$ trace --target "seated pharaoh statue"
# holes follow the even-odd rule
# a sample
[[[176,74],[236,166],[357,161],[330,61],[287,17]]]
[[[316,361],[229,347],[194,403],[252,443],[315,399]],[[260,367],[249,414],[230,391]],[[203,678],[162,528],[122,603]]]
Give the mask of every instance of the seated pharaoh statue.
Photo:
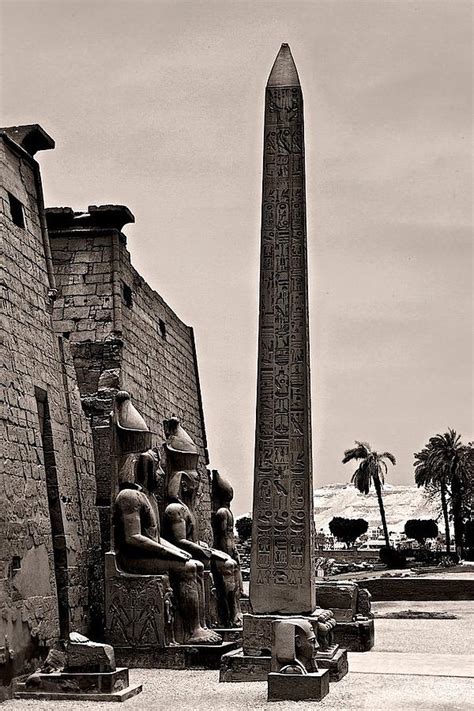
[[[199,493],[200,475],[197,469],[198,453],[196,446],[180,424],[178,418],[172,418],[164,423],[167,440],[164,446],[167,455],[168,465],[167,503],[164,513],[163,530],[168,540],[203,563],[206,570],[212,570],[218,601],[218,607],[227,608],[226,622],[230,626],[240,625],[241,615],[238,600],[237,582],[238,576],[238,564],[227,551],[209,547],[207,543],[198,540],[198,533],[196,521],[196,504]]]
[[[158,451],[149,449],[136,455],[134,470],[134,482],[129,474],[116,498],[113,517],[115,552],[118,565],[122,571],[135,575],[158,575],[169,574],[171,583],[185,631],[185,643],[190,644],[217,644],[221,642],[220,636],[202,625],[199,586],[199,579],[204,566],[188,552],[161,537],[158,507],[154,493],[159,483],[159,477],[163,472],[159,464]]]
[[[240,606],[240,597],[243,591],[243,583],[240,568],[240,561],[235,542],[234,527],[234,518],[230,508],[233,497],[233,489],[229,482],[219,474],[218,470],[212,470],[211,488],[212,510],[211,522],[213,533],[213,542],[214,548],[225,553],[235,561],[236,565],[234,570],[221,561],[216,561],[214,573],[217,594],[218,610],[221,623],[224,627],[240,627],[242,623],[242,614]]]

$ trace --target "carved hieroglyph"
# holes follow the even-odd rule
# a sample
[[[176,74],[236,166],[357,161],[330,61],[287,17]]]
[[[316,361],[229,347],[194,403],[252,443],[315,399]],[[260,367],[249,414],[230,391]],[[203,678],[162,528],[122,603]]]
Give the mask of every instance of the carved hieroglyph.
[[[259,341],[252,551],[250,598],[254,613],[310,613],[315,607],[315,585],[313,560],[313,520],[308,313],[303,115],[303,99],[296,69],[288,45],[282,45],[269,78],[266,90],[265,113],[261,246]]]

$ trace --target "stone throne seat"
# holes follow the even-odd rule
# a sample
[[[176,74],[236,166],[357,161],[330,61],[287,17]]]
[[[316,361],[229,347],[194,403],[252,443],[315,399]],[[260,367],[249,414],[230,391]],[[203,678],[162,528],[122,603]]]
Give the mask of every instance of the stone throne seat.
[[[169,586],[169,579],[168,575],[130,573],[122,570],[118,563],[117,556],[113,551],[105,554],[106,588],[106,640],[115,647],[117,658],[122,661],[127,659],[131,666],[137,666],[136,661],[137,657],[146,656],[150,651],[164,648],[168,642],[165,627],[165,596]]]

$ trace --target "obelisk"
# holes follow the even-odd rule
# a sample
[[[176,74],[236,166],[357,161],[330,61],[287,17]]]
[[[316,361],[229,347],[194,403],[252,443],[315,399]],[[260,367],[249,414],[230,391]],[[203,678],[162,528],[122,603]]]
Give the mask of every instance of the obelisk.
[[[303,98],[297,71],[288,44],[282,44],[270,74],[266,89],[265,108],[261,244],[257,401],[250,601],[254,614],[311,614],[316,606],[313,555],[313,504],[308,306],[308,276],[307,267]]]

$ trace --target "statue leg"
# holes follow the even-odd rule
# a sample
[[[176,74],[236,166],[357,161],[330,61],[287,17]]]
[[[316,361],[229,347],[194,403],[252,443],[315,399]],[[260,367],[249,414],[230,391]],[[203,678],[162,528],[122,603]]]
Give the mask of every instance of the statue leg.
[[[215,566],[215,577],[216,589],[218,593],[218,603],[220,615],[225,626],[233,627],[242,625],[242,614],[240,608],[240,597],[239,570],[237,562],[230,558],[225,561],[216,561]]]
[[[241,595],[243,591],[243,582],[239,564],[237,562],[234,570],[235,586],[234,601],[233,610],[233,626],[237,627],[241,627],[243,623],[243,616],[241,608],[240,601]]]
[[[205,599],[205,593],[204,570],[204,564],[199,561],[195,561],[196,565],[196,572],[197,584],[199,599],[199,614],[202,627],[206,628]]]
[[[201,577],[203,566],[197,561],[191,560],[183,564],[176,564],[169,567],[172,569],[173,574],[171,578],[175,587],[181,614],[186,630],[187,644],[219,644],[223,639],[216,633],[203,627],[200,616],[200,583],[198,579],[198,567],[200,570]]]
[[[212,563],[212,571],[214,582],[215,591],[217,603],[217,608],[219,624],[226,628],[231,626],[231,613],[229,608],[228,587],[226,584],[224,570],[225,565],[224,561],[218,560],[214,560]]]

